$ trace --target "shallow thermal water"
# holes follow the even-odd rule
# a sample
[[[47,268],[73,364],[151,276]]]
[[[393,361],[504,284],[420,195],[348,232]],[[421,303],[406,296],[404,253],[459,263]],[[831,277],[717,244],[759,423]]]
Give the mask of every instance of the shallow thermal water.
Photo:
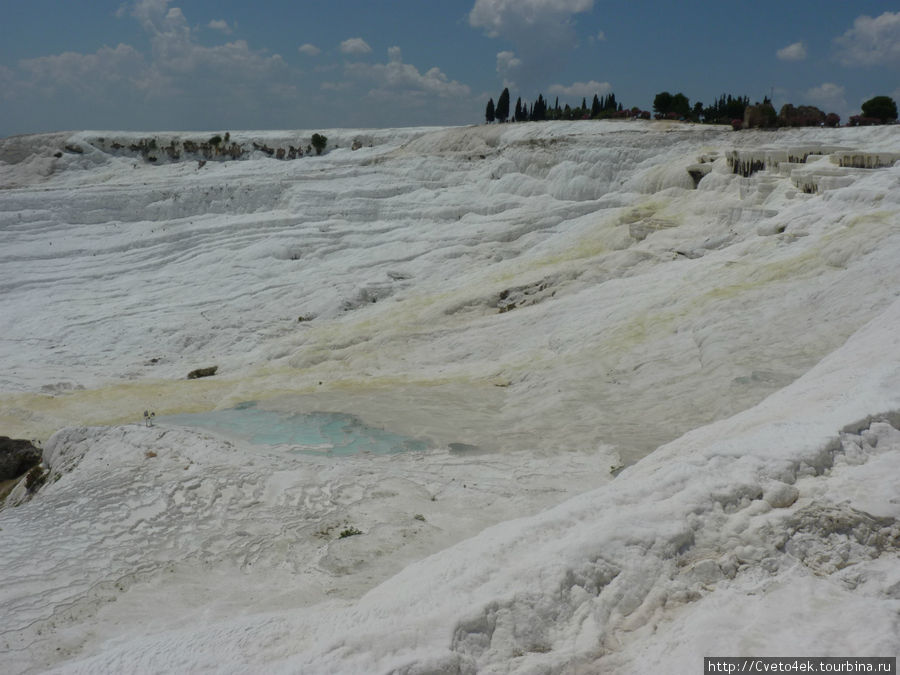
[[[221,435],[255,444],[278,446],[292,446],[289,451],[334,455],[353,455],[363,453],[388,454],[412,451],[425,451],[428,446],[426,442],[398,435],[386,430],[369,426],[353,415],[333,412],[289,413],[258,408],[256,402],[250,401],[225,410],[163,416],[155,421],[160,424],[201,428]]]

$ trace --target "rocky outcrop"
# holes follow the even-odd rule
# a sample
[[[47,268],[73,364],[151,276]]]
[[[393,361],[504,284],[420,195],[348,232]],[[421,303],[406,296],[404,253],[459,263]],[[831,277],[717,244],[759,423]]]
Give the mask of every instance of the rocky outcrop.
[[[30,442],[22,439],[14,439],[4,436],[0,436],[0,480],[12,479],[22,475],[41,462],[42,456],[41,450]]]
[[[196,369],[187,374],[187,379],[195,379],[212,376],[216,374],[218,366],[212,366],[208,367]]]
[[[217,134],[209,139],[184,138],[179,135],[162,134],[154,136],[118,138],[98,137],[84,142],[84,147],[71,143],[63,145],[65,152],[82,154],[92,147],[117,156],[134,157],[152,163],[169,163],[183,161],[225,161],[259,157],[254,153],[262,153],[266,156],[280,160],[293,160],[304,156],[303,147],[287,144],[281,147],[272,147],[263,142],[251,142],[246,146],[231,139],[230,133],[225,132],[224,137]],[[60,150],[57,158],[62,157],[64,151]],[[313,150],[308,147],[307,155]]]

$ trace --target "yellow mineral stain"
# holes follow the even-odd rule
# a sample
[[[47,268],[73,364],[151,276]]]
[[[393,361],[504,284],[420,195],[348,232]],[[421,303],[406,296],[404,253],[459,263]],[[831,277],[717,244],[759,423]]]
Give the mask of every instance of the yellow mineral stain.
[[[335,411],[355,412],[350,408],[342,408],[340,402],[345,399],[349,405],[366,397],[378,398],[406,388],[430,390],[451,385],[465,388],[492,389],[491,382],[462,378],[411,378],[384,376],[369,377],[354,373],[338,377],[329,363],[329,368],[313,369],[295,369],[270,365],[232,378],[219,376],[195,380],[146,380],[113,384],[95,389],[78,390],[55,396],[32,393],[8,394],[0,396],[0,428],[11,437],[45,440],[58,430],[70,426],[100,426],[142,423],[145,409],[159,415],[201,412],[232,407],[241,402],[251,400],[264,401],[290,396],[304,396],[311,401],[317,398],[328,401]]]

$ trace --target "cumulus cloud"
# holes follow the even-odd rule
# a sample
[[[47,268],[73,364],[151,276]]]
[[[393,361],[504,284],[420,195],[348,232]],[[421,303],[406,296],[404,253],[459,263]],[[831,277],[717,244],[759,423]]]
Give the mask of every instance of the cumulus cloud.
[[[575,82],[568,86],[557,84],[553,85],[548,89],[548,93],[552,95],[559,95],[571,97],[583,97],[609,94],[612,90],[612,85],[608,82],[599,82],[593,80],[586,82]]]
[[[864,66],[887,65],[900,66],[900,13],[886,12],[875,18],[863,15],[856,18],[852,27],[843,34],[835,39],[837,60],[847,66]]]
[[[298,96],[293,84],[285,81],[289,68],[280,56],[253,49],[243,40],[208,46],[199,44],[194,38],[194,32],[181,9],[170,5],[172,0],[138,0],[117,13],[120,18],[134,17],[149,37],[150,49],[141,52],[131,45],[105,46],[92,53],[70,52],[22,60],[6,80],[20,110],[63,105],[67,117],[80,115],[91,123],[99,119],[121,119],[119,123],[134,124],[135,112],[156,124],[184,124],[186,119],[203,114],[206,109],[220,111],[213,116],[233,118],[245,112],[248,118],[264,109],[263,101],[268,99],[268,108],[293,106]],[[222,30],[224,21],[214,20],[204,27]]]
[[[371,87],[369,95],[379,97],[385,95],[400,95],[413,98],[424,96],[446,98],[469,97],[470,89],[467,85],[451,80],[438,68],[434,67],[422,73],[414,65],[403,62],[401,49],[395,46],[388,49],[388,62],[376,64],[358,63],[347,64],[345,68],[346,75]]]
[[[797,61],[804,60],[807,56],[807,52],[806,47],[803,42],[795,42],[781,49],[777,50],[776,54],[778,59],[785,61]]]
[[[847,107],[847,103],[845,97],[845,87],[833,83],[827,82],[807,90],[804,94],[807,99],[818,106],[826,109],[826,112],[837,111],[845,111]]]
[[[496,70],[501,79],[507,87],[515,86],[512,78],[515,76],[515,71],[521,67],[522,61],[511,51],[502,51],[496,54]]]
[[[501,51],[496,55],[498,73],[504,72],[521,65],[521,59],[517,58],[514,52],[510,51]]]
[[[492,38],[518,30],[524,25],[540,28],[543,23],[550,21],[565,21],[573,14],[585,12],[592,8],[594,0],[477,0],[469,14],[469,22],[473,27],[485,29]]]
[[[329,72],[325,84],[302,73],[276,54],[252,46],[246,41],[220,37],[228,26],[223,19],[190,23],[175,0],[131,0],[115,13],[121,20],[139,22],[149,47],[121,44],[86,53],[68,52],[23,60],[15,65],[0,65],[0,101],[4,102],[0,133],[21,133],[54,128],[265,128],[334,121],[334,110],[341,110],[341,125],[465,123],[477,108],[468,86],[447,76],[440,68],[420,69],[403,61],[401,49],[392,46],[385,62],[376,64],[331,62],[321,64],[307,73]],[[364,54],[372,50],[362,38],[352,38],[341,44],[344,54]],[[361,94],[379,98],[383,105],[372,108],[353,106]],[[323,52],[309,42],[298,47],[299,53],[314,56]],[[301,96],[315,104],[300,108]]]
[[[149,33],[154,34],[159,32],[165,30],[164,24],[170,19],[168,6],[171,0],[137,0],[132,4],[131,15],[138,19],[145,30]],[[180,8],[173,8],[172,18],[174,21],[179,14],[183,18]],[[119,16],[123,16],[120,12]]]
[[[529,85],[538,85],[558,67],[563,57],[576,42],[572,18],[577,14],[589,11],[593,8],[593,0],[477,0],[469,14],[469,22],[472,27],[484,30],[489,37],[500,37],[513,43],[520,61],[519,74]]]
[[[222,32],[226,34],[230,34],[234,31],[225,20],[220,19],[218,20],[211,20],[207,25],[208,28]]]
[[[363,54],[370,53],[372,50],[370,46],[361,38],[350,38],[340,43],[340,49],[342,53],[349,54]]]
[[[119,44],[116,48],[104,47],[91,54],[69,52],[24,60],[19,63],[19,72],[26,77],[16,83],[16,88],[49,98],[64,94],[70,96],[74,94],[80,97],[94,96],[101,97],[114,88],[142,94],[152,91],[160,85],[158,75],[150,68],[142,55],[129,45]]]

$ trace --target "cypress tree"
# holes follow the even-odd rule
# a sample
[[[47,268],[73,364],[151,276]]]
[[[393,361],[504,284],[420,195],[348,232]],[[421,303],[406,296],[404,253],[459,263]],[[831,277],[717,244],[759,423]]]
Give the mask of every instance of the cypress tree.
[[[488,103],[486,108],[485,117],[487,123],[493,122],[495,118],[495,108],[494,103],[492,97]]]
[[[538,98],[533,107],[532,112],[532,119],[536,121],[540,121],[546,119],[546,103],[543,98],[541,93]]]
[[[498,121],[502,123],[509,117],[510,107],[510,95],[507,87],[504,89],[499,98],[495,110],[495,116]]]
[[[599,116],[601,111],[601,107],[600,102],[596,93],[593,98],[591,109],[591,117],[595,118]]]

